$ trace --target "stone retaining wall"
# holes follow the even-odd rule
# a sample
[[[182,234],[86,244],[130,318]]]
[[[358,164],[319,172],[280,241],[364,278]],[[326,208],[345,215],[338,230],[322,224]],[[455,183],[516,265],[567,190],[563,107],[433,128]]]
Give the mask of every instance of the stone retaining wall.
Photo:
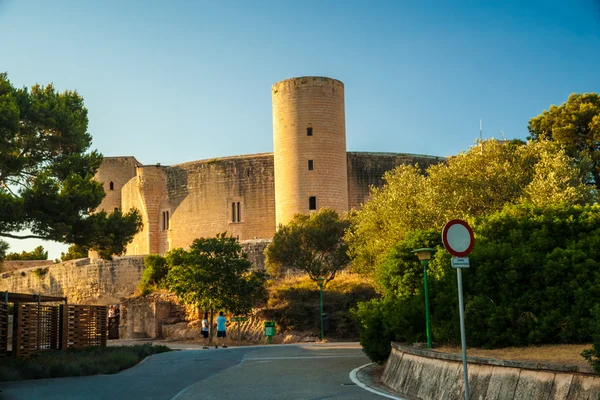
[[[10,260],[6,261],[0,262],[0,271],[4,273],[12,271],[34,267],[48,266],[54,264],[54,260],[22,260],[14,261]]]
[[[37,265],[30,268],[2,273],[0,277],[0,291],[39,294],[51,296],[68,297],[69,303],[80,304],[108,305],[118,303],[121,298],[129,296],[134,293],[144,268],[143,261],[144,256],[125,256],[123,257],[114,257],[113,261],[87,258],[49,265]]]
[[[592,373],[591,368],[540,363],[508,361],[475,357],[468,357],[469,393],[471,399],[566,399],[570,400],[591,399],[600,399],[600,377]],[[392,342],[392,351],[387,361],[382,378],[384,384],[408,397],[418,399],[464,399],[464,389],[462,359],[460,355],[413,348]]]

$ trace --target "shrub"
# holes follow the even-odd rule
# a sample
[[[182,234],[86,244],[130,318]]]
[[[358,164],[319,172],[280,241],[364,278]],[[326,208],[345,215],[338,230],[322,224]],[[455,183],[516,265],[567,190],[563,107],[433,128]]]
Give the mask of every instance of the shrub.
[[[96,347],[81,349],[69,349],[65,351],[51,351],[36,354],[29,358],[0,358],[0,381],[11,381],[25,379],[37,379],[100,374],[112,374],[133,366],[149,355],[172,351],[167,346],[154,346],[150,344],[143,345],[111,347]]]
[[[463,273],[463,286],[465,302],[465,320],[469,345],[488,348],[559,343],[585,343],[591,341],[596,332],[590,323],[592,310],[600,297],[600,205],[572,206],[560,205],[541,207],[526,205],[506,207],[503,211],[475,220],[472,224],[476,237],[476,244],[469,258],[471,267]],[[416,306],[422,301],[422,271],[410,250],[426,242],[427,232],[414,232],[403,242],[396,245],[378,269],[379,284],[383,288],[386,299],[368,306],[359,306],[357,314],[361,324],[361,342],[379,363],[388,348],[385,343],[373,344],[368,342],[381,340],[370,330],[381,331],[380,327],[372,328],[368,325],[374,322],[367,311],[371,311],[381,318],[392,309],[401,329],[407,329],[406,322],[414,319],[414,309],[404,306],[418,299]],[[449,253],[439,247],[430,264],[429,274],[432,334],[434,343],[459,343],[458,315],[456,273],[450,267]],[[409,340],[410,334],[388,334],[384,339]],[[422,240],[410,242],[414,237]]]
[[[139,283],[138,284],[138,288],[142,295],[146,295],[156,289],[164,287],[166,278],[168,271],[168,265],[166,259],[159,255],[149,255],[144,258],[145,268]]]
[[[426,341],[426,330],[424,304],[424,298],[417,296],[413,296],[407,299],[401,300],[389,297],[381,299],[375,299],[368,302],[359,303],[354,313],[359,322],[359,339],[365,353],[372,361],[382,364],[387,358],[390,352],[392,341],[413,343],[419,341]]]
[[[48,266],[44,268],[37,268],[31,272],[33,273],[33,274],[39,278],[42,278],[49,270]]]
[[[581,354],[591,365],[596,373],[600,373],[600,305],[596,305],[592,311],[593,317],[590,323],[590,327],[594,333],[592,334],[593,341],[592,348],[584,350]]]

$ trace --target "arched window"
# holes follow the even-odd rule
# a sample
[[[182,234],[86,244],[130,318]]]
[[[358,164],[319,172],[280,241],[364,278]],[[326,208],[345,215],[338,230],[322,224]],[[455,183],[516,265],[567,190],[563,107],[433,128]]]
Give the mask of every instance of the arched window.
[[[109,188],[111,191],[114,190],[114,183],[111,181],[109,185]]]

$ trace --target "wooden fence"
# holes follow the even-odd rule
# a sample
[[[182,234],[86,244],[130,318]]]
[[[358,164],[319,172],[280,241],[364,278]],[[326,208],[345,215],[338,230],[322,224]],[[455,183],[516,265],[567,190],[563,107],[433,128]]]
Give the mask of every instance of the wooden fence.
[[[103,306],[75,305],[61,305],[62,329],[61,344],[61,348],[79,348],[95,346],[106,346],[107,342],[107,308]]]
[[[37,352],[59,349],[59,310],[58,306],[31,304],[15,303],[13,321],[14,328],[13,333],[13,353],[18,357],[28,357]]]
[[[106,346],[107,334],[107,314],[105,306],[74,305],[48,305],[15,303],[14,311],[13,338],[13,354],[17,357],[28,357],[34,353],[43,351],[72,348],[80,348],[94,346]]]
[[[8,328],[9,330],[8,324],[9,308],[8,303],[0,302],[0,357],[4,357],[7,353],[8,337]]]

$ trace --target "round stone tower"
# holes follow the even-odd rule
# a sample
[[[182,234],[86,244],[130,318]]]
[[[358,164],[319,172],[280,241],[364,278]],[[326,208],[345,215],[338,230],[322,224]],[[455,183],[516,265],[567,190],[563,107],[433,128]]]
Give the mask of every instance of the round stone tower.
[[[347,212],[348,207],[347,159],[345,127],[344,86],[341,81],[323,77],[299,77],[281,81],[273,85],[272,90],[276,218],[276,224],[287,224],[296,213],[307,213],[325,207],[333,209],[339,213]]]

